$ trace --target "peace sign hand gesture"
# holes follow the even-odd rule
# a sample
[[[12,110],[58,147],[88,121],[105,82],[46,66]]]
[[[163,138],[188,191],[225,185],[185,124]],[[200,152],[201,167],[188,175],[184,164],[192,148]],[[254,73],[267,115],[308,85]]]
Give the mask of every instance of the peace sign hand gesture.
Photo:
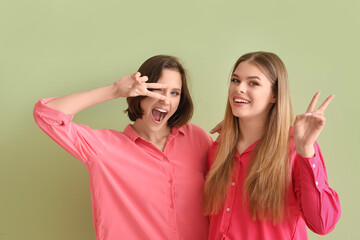
[[[315,152],[313,145],[316,140],[320,134],[325,124],[326,119],[324,116],[324,112],[328,105],[335,96],[331,95],[325,100],[317,110],[315,110],[316,104],[320,94],[318,91],[314,96],[305,114],[297,115],[295,120],[294,127],[293,135],[296,149],[297,153],[304,157],[310,158],[314,156]]]
[[[114,84],[116,88],[116,96],[121,97],[127,97],[146,96],[154,98],[161,100],[166,100],[166,97],[158,93],[153,92],[149,90],[150,88],[157,89],[163,89],[167,88],[167,84],[153,83],[147,83],[145,82],[149,80],[147,76],[141,76],[141,72],[138,72],[131,75],[128,75],[121,78],[115,82],[114,83]]]

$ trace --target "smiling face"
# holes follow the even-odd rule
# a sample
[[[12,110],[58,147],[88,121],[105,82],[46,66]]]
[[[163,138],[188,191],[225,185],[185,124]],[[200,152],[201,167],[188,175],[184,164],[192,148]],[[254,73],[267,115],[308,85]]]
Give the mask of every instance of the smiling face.
[[[149,127],[164,128],[168,128],[167,123],[170,117],[175,113],[179,106],[182,86],[181,74],[177,71],[172,70],[168,69],[163,69],[160,77],[157,83],[166,84],[168,88],[162,89],[154,89],[151,91],[159,93],[167,97],[166,101],[156,99],[149,97],[144,98],[140,102],[140,106],[143,112],[142,118],[136,120],[144,121],[144,124]]]
[[[239,64],[234,71],[231,78],[231,81],[228,92],[229,102],[234,116],[239,117],[239,119],[252,119],[255,117],[259,117],[266,118],[272,106],[276,101],[272,89],[272,83],[260,70],[255,64],[248,61],[244,61]]]

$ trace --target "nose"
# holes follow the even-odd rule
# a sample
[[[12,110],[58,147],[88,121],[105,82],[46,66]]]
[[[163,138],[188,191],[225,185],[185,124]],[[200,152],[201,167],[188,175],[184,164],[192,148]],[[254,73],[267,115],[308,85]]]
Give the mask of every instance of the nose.
[[[240,82],[237,87],[237,89],[236,87],[237,92],[241,93],[245,93],[246,91],[246,84],[244,82]]]
[[[159,100],[162,102],[167,105],[170,105],[170,92],[166,90],[164,90],[163,92],[162,90],[162,95],[166,97],[166,100]]]

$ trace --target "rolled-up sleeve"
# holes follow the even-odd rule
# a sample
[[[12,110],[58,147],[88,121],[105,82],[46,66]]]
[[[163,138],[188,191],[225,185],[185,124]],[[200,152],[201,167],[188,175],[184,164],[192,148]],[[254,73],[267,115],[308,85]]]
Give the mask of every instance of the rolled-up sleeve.
[[[308,227],[314,232],[318,234],[326,234],[332,231],[340,217],[341,212],[338,194],[329,186],[324,160],[317,142],[314,143],[315,156],[311,158],[305,158],[295,153],[294,173],[293,178],[296,196],[301,206],[303,217]]]
[[[94,131],[88,127],[80,124],[76,124],[72,122],[73,115],[68,115],[56,109],[50,107],[46,105],[46,103],[56,98],[47,98],[45,99],[40,99],[35,105],[33,112],[34,119],[36,123],[46,134],[63,148],[76,158],[81,161],[85,164],[88,164],[88,162],[93,156],[97,154],[96,145],[96,135]]]

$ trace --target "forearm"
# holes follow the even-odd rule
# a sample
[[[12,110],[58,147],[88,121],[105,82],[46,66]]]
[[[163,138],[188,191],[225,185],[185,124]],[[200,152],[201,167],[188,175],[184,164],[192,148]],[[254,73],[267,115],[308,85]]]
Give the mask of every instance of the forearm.
[[[331,231],[334,227],[339,218],[341,213],[339,199],[337,193],[329,186],[324,161],[317,143],[314,144],[315,156],[312,158],[304,158],[298,155],[297,158],[297,174],[299,183],[298,196],[301,202],[301,206],[304,218],[309,228],[313,231],[320,234],[325,234]]]
[[[68,115],[72,115],[77,113],[91,106],[107,101],[114,99],[119,97],[117,93],[116,86],[113,84],[111,84],[106,86],[87,91],[76,93],[61,97],[55,99],[45,104],[48,106],[54,108]]]

